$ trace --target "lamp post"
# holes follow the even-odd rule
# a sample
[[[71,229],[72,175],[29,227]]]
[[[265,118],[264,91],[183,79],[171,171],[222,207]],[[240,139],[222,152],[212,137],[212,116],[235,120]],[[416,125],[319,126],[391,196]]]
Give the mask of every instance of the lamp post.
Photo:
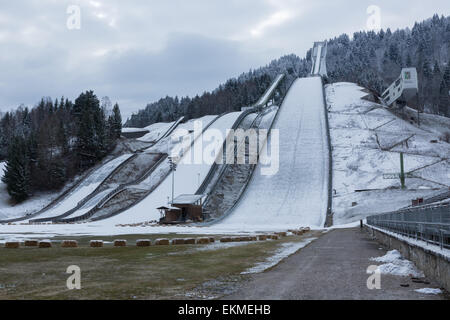
[[[172,203],[173,205],[174,197],[174,187],[175,179],[174,181],[175,172],[177,167],[178,157],[170,157],[168,158],[169,162],[170,168],[172,172]]]

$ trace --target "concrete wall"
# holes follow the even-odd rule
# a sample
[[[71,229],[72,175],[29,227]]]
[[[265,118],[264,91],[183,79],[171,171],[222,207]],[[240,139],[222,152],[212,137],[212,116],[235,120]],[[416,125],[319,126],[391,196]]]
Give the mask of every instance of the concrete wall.
[[[391,250],[396,249],[401,253],[403,257],[415,263],[418,268],[424,272],[427,277],[434,280],[443,288],[450,292],[450,262],[449,258],[426,249],[419,246],[416,246],[405,241],[398,239],[383,232],[374,229],[366,225],[365,227],[368,232],[376,239]]]

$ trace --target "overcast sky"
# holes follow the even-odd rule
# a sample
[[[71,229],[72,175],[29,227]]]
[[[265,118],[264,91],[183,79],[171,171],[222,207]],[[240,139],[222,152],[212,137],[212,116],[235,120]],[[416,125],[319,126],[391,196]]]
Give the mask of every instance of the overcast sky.
[[[362,0],[128,0],[30,0],[12,1],[0,0],[0,111],[10,110],[23,103],[33,107],[43,95],[58,98],[62,95],[73,99],[84,90],[93,89],[99,97],[108,96],[114,102],[119,102],[124,117],[165,95],[195,95],[214,88],[227,79],[249,70],[266,64],[282,55],[293,53],[303,57],[315,41],[324,40],[338,35],[366,29],[369,16],[366,9],[371,5],[377,5],[381,10],[381,27],[394,29],[414,26],[414,22],[429,18],[435,13],[446,16],[450,14],[449,0],[368,1]],[[80,7],[80,29],[68,29],[67,24],[77,16],[66,12],[72,4]]]

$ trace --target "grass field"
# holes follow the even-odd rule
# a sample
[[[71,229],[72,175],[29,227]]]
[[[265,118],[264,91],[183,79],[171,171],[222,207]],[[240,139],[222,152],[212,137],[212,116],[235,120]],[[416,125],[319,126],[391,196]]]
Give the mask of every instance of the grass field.
[[[76,239],[79,243],[79,248],[62,249],[57,242],[50,249],[28,248],[12,249],[0,248],[0,299],[176,299],[219,298],[247,279],[248,276],[239,275],[245,270],[264,260],[276,251],[282,243],[297,242],[318,234],[313,231],[300,236],[289,236],[276,241],[251,242],[232,244],[196,245],[136,247],[135,240],[145,238],[192,238],[192,236],[173,235],[131,236],[119,236],[128,241],[128,247],[116,248],[107,243],[104,248],[89,248],[89,241],[93,237],[64,238],[64,240]],[[66,281],[70,274],[66,273],[67,267],[75,264],[81,268],[81,290],[67,290]],[[116,237],[94,237],[111,243]],[[52,241],[63,240],[56,238]]]

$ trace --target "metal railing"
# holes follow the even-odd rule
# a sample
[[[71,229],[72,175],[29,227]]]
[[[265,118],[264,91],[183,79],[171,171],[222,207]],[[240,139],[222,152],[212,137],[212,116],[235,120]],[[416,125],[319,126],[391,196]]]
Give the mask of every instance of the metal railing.
[[[367,225],[376,227],[418,240],[424,241],[428,244],[440,245],[441,249],[445,248],[450,249],[450,203],[432,205],[405,209],[395,212],[371,216],[367,218]]]
[[[331,135],[329,119],[329,114],[326,93],[325,89],[325,85],[323,77],[321,76],[322,87],[323,103],[325,111],[325,120],[327,141],[328,155],[328,187],[327,210],[326,214],[325,227],[331,227],[333,224],[333,213],[332,209],[333,199],[332,193],[333,179],[333,152],[331,141]]]

